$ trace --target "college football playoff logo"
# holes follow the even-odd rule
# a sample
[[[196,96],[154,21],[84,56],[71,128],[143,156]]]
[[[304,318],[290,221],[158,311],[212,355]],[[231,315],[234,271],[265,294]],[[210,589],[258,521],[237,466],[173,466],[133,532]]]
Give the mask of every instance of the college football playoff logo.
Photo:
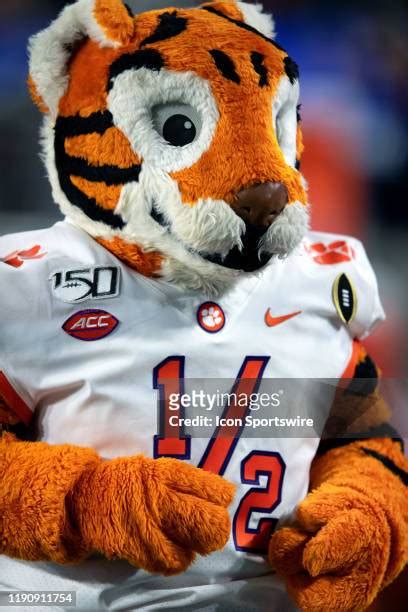
[[[58,271],[51,276],[53,295],[58,299],[64,302],[71,303],[78,303],[88,300],[96,300],[116,297],[119,293],[120,275],[120,269],[116,267],[93,267],[84,269]]]

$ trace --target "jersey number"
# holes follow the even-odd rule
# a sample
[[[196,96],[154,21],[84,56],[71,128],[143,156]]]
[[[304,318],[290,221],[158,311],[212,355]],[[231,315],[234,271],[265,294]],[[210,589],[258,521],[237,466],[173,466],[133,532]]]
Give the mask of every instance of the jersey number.
[[[256,527],[249,527],[255,513],[270,513],[280,504],[285,464],[279,453],[252,451],[241,461],[241,483],[246,484],[256,484],[245,495],[240,502],[233,521],[233,539],[237,550],[259,554],[266,554],[269,539],[277,521],[271,518],[260,518]],[[185,357],[175,356],[166,359],[153,370],[153,387],[159,391],[159,433],[154,438],[154,458],[168,456],[180,459],[191,459],[191,438],[186,435],[183,426],[170,426],[170,398],[172,394],[182,395],[184,391],[184,373]],[[226,471],[243,429],[240,425],[222,425],[216,429],[198,465],[202,469],[221,475]],[[231,391],[232,397],[249,396],[258,391],[269,357],[251,357],[245,358]],[[233,423],[244,423],[249,407],[249,401],[247,405],[229,404],[224,410],[222,417],[224,423],[233,418]],[[259,486],[261,476],[267,477],[265,487]],[[184,417],[180,406],[179,417]]]

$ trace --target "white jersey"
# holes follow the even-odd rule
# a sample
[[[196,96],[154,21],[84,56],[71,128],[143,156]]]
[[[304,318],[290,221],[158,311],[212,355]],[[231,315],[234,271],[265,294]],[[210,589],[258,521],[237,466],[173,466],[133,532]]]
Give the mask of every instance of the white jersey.
[[[291,609],[283,587],[265,562],[265,547],[277,520],[291,512],[307,493],[309,470],[319,442],[319,434],[306,424],[302,435],[281,435],[271,422],[254,429],[252,417],[260,415],[259,406],[223,407],[222,401],[215,407],[181,405],[181,398],[205,380],[220,392],[244,391],[259,394],[263,381],[279,380],[264,416],[281,403],[285,379],[339,379],[345,372],[352,353],[353,339],[364,337],[383,316],[374,275],[359,240],[319,233],[310,233],[297,252],[286,259],[274,259],[261,273],[247,276],[217,300],[198,293],[186,293],[161,281],[148,279],[133,271],[81,230],[62,221],[47,230],[0,237],[0,390],[21,419],[28,421],[33,412],[39,439],[54,444],[67,443],[95,448],[104,459],[141,453],[154,457],[169,455],[219,473],[237,485],[237,494],[231,507],[232,535],[224,550],[197,560],[185,574],[170,578],[151,576],[123,562],[91,559],[76,567],[24,562],[0,556],[0,590],[76,590],[78,610],[122,610],[197,609],[250,610]],[[314,397],[311,387],[309,403],[318,402],[318,413],[324,422],[330,410],[330,392],[324,400]],[[229,424],[235,437],[220,440],[224,425]],[[207,417],[208,421],[182,422],[190,416]]]

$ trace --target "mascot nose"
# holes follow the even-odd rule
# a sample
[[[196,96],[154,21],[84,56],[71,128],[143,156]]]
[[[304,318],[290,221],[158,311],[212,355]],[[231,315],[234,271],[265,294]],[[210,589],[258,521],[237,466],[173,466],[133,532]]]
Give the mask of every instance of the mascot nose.
[[[232,205],[234,212],[246,222],[254,226],[267,229],[283,210],[288,202],[288,197],[286,189],[282,183],[272,182],[267,182],[252,186],[237,193],[234,203]]]

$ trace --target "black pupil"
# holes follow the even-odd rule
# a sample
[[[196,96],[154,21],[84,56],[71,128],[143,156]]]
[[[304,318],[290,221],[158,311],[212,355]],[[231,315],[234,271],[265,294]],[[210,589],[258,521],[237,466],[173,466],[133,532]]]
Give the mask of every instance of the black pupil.
[[[196,136],[196,129],[192,121],[187,116],[179,114],[175,114],[167,119],[163,127],[163,137],[170,145],[181,147],[193,142]]]

